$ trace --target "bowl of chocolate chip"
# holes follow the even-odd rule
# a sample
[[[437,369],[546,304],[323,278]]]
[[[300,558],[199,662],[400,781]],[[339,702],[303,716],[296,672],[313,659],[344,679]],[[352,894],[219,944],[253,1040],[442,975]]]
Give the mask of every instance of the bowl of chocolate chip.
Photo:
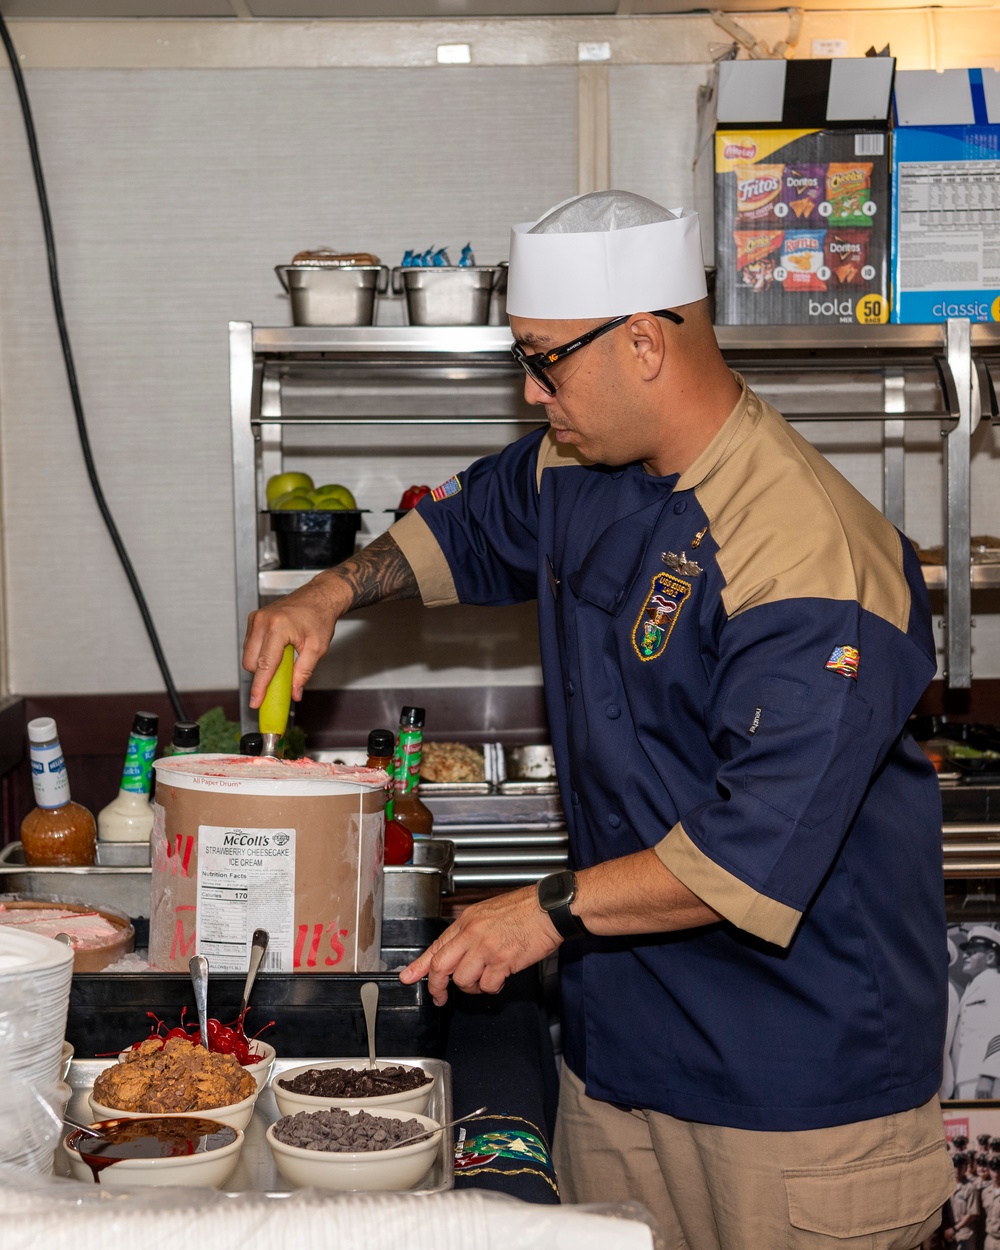
[[[378,1060],[375,1069],[369,1068],[367,1060],[346,1059],[312,1064],[285,1070],[272,1079],[271,1089],[279,1111],[283,1116],[335,1107],[351,1109],[386,1109],[420,1115],[426,1112],[434,1078],[421,1068],[386,1059]]]
[[[413,1189],[428,1172],[441,1148],[440,1132],[408,1145],[408,1139],[439,1127],[438,1122],[420,1114],[406,1116],[390,1109],[354,1110],[331,1108],[285,1116],[267,1128],[266,1137],[278,1172],[292,1185],[342,1191],[384,1191]]]
[[[184,1116],[163,1116],[138,1119],[121,1118],[98,1121],[90,1125],[94,1135],[75,1130],[67,1135],[62,1144],[73,1177],[86,1183],[96,1182],[109,1190],[128,1190],[148,1186],[183,1186],[218,1187],[226,1182],[237,1164],[244,1137],[243,1132],[214,1119]]]

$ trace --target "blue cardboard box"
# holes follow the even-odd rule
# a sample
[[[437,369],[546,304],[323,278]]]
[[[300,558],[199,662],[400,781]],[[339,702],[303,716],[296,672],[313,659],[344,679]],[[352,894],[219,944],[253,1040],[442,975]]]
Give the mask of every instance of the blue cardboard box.
[[[945,71],[901,71],[896,74],[894,89],[895,126],[892,148],[892,321],[900,323],[934,323],[956,317],[981,322],[1000,321],[1000,71],[966,69]]]

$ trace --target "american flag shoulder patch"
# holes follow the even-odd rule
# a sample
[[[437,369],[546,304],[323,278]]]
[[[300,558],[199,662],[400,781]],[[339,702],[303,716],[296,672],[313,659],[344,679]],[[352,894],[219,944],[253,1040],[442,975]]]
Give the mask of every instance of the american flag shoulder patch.
[[[435,501],[439,502],[446,498],[456,495],[462,489],[460,481],[457,476],[453,476],[445,482],[431,490],[431,498]]]
[[[860,655],[858,649],[848,645],[841,645],[835,647],[825,665],[826,669],[836,672],[845,677],[857,680]]]

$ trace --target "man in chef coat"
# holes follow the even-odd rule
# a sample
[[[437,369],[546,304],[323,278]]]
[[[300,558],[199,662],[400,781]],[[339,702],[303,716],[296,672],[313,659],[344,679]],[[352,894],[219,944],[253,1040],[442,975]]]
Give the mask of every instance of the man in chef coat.
[[[995,1098],[1000,1087],[1000,931],[989,925],[971,926],[963,946],[963,974],[969,979],[960,1001],[950,1054],[955,1080],[954,1099]]]
[[[549,721],[575,869],[471,907],[401,976],[408,983],[426,975],[435,1001],[444,1002],[450,981],[467,992],[498,992],[506,977],[560,948],[565,1052],[554,1155],[565,1201],[638,1198],[656,1214],[672,1250],[740,1250],[854,1245],[907,1250],[931,1232],[952,1185],[938,1102],[947,1000],[939,794],[935,773],[904,727],[936,666],[924,579],[909,543],[723,362],[710,321],[697,217],[623,192],[579,196],[512,232],[507,305],[527,398],[548,424],[444,483],[366,550],[250,618],[244,654],[256,707],[287,642],[299,651],[293,682],[296,697],[329,644],[336,619],[356,606],[419,595],[427,605],[537,602]]]

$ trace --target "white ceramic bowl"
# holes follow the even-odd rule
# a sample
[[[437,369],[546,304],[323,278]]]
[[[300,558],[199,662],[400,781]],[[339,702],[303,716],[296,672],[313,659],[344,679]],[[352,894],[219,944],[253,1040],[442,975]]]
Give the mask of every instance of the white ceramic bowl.
[[[263,1041],[258,1040],[253,1043],[255,1049],[263,1052],[264,1057],[257,1063],[245,1066],[245,1070],[255,1077],[259,1094],[267,1085],[276,1056],[276,1052],[274,1047]],[[119,1053],[118,1061],[123,1062],[132,1052],[130,1048]]]
[[[252,1117],[259,1090],[237,1104],[185,1113],[175,1113],[189,1118],[193,1117],[214,1119],[239,1130],[244,1130]],[[145,1118],[158,1117],[168,1113],[158,1112],[145,1113],[128,1111],[102,1104],[91,1094],[89,1099],[92,1112],[96,1120],[106,1120],[126,1118]]]
[[[63,1041],[62,1045],[60,1081],[65,1082],[68,1080],[70,1069],[75,1052],[73,1045],[67,1041]]]
[[[109,1190],[129,1190],[150,1186],[183,1186],[218,1187],[224,1184],[235,1169],[244,1140],[244,1132],[237,1130],[236,1140],[230,1144],[201,1154],[163,1158],[123,1159],[100,1171],[100,1185]],[[62,1143],[62,1148],[67,1157],[72,1175],[78,1180],[93,1185],[94,1178],[90,1168],[77,1151],[68,1145],[67,1140],[74,1135],[70,1132]],[[215,1113],[198,1118],[216,1120]],[[99,1128],[101,1123],[95,1121],[90,1127]]]
[[[281,1083],[309,1071],[339,1068],[358,1070],[368,1068],[367,1059],[311,1063],[280,1072],[272,1079],[271,1088],[279,1113],[289,1115],[302,1111],[314,1111],[330,1108],[359,1109],[367,1110],[392,1108],[400,1119],[413,1114],[422,1115],[426,1112],[434,1082],[433,1078],[420,1087],[399,1093],[365,1097],[348,1097],[308,1095],[291,1091],[283,1087]],[[379,1069],[395,1066],[405,1061],[387,1060],[376,1060]]]
[[[279,1173],[292,1185],[342,1191],[393,1191],[413,1188],[427,1173],[441,1149],[440,1134],[413,1144],[385,1150],[342,1152],[311,1150],[288,1145],[276,1139],[273,1124],[267,1129],[266,1137]],[[438,1122],[422,1115],[399,1114],[398,1110],[372,1109],[368,1114],[382,1118],[417,1119],[426,1130],[438,1127]]]

